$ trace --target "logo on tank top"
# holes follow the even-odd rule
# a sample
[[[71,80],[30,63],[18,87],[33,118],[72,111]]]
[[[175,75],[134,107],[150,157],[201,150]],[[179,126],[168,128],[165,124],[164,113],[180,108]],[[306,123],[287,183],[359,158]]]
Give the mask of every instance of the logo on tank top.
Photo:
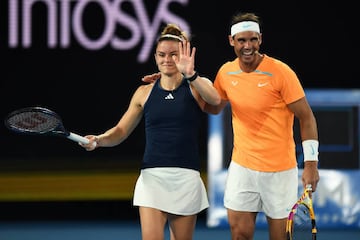
[[[173,97],[172,93],[170,93],[166,96],[165,97],[164,99],[169,100],[170,100],[174,99],[174,95]]]

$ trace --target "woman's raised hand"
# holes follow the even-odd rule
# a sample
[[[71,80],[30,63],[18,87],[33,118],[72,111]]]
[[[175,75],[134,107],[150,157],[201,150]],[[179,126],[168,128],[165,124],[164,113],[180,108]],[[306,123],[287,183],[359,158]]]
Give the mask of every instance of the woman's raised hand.
[[[190,43],[189,41],[185,41],[179,42],[179,56],[173,56],[173,58],[176,64],[178,69],[186,78],[189,77],[193,76],[194,72],[195,72],[194,68],[195,64],[195,56],[196,48],[194,47],[191,48]]]

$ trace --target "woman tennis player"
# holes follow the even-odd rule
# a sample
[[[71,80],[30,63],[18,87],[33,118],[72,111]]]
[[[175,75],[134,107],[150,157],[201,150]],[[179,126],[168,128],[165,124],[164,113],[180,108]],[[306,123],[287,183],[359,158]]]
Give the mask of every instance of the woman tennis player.
[[[200,175],[200,163],[198,145],[198,131],[201,126],[201,117],[205,103],[216,105],[220,103],[220,97],[209,79],[199,76],[195,69],[194,64],[196,48],[191,47],[187,36],[179,27],[173,24],[168,24],[163,31],[158,39],[155,55],[155,60],[160,72],[160,79],[150,84],[140,86],[135,92],[125,113],[114,127],[97,136],[93,135],[85,136],[90,140],[89,144],[80,144],[89,151],[93,150],[97,147],[111,147],[119,144],[125,140],[135,128],[143,117],[145,121],[146,145],[140,175],[137,180],[134,193],[133,204],[139,208],[142,235],[142,239],[164,239],[164,227],[167,222],[170,228],[170,235],[172,240],[188,240],[192,239],[198,213],[205,209],[209,206],[206,190]],[[96,147],[91,144],[96,141]]]

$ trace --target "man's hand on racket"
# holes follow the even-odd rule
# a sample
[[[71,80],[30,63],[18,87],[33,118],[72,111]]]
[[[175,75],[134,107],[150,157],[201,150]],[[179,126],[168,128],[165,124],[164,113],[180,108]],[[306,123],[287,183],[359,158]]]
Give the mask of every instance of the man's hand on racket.
[[[307,161],[304,163],[304,167],[302,175],[302,183],[304,188],[306,188],[306,185],[310,184],[312,187],[312,192],[315,192],[317,187],[317,185],[320,179],[319,175],[318,166],[317,168],[318,162],[316,161]]]
[[[87,151],[93,151],[98,145],[98,137],[94,135],[89,135],[85,136],[89,141],[89,143],[88,144],[80,143],[78,144],[81,146]]]

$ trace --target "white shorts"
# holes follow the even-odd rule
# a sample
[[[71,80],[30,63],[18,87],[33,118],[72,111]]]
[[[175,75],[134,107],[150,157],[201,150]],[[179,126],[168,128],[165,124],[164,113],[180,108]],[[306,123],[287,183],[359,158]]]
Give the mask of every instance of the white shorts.
[[[224,196],[224,204],[225,208],[237,211],[256,212],[264,212],[266,216],[275,219],[281,219],[287,217],[292,207],[298,199],[298,167],[289,170],[278,172],[260,172],[245,168],[236,163],[231,160],[228,170]]]
[[[140,175],[137,180],[134,193],[133,206],[142,206],[149,207],[173,214],[180,215],[194,215],[209,207],[207,192],[199,172],[194,170],[181,168],[168,168],[161,167],[163,168],[150,168],[141,170]]]

